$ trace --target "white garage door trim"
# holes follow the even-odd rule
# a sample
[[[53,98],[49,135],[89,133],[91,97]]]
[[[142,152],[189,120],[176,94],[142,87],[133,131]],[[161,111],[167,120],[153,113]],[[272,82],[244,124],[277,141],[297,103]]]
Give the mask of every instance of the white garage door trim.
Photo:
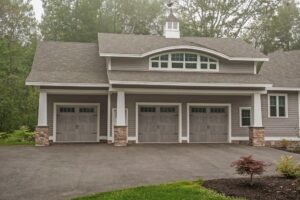
[[[100,103],[78,103],[60,102],[54,102],[53,111],[53,142],[57,142],[56,139],[57,120],[57,106],[66,105],[73,105],[90,106],[96,106],[97,108],[97,141],[93,141],[95,142],[99,142],[100,138]],[[61,143],[72,143],[76,141],[74,141],[65,141]],[[76,143],[79,143],[77,140]],[[82,142],[86,142],[84,141],[79,141]],[[86,141],[89,142],[91,141]]]
[[[187,139],[189,144],[190,142],[190,126],[189,128],[190,122],[190,107],[193,106],[217,106],[228,107],[228,143],[231,143],[231,137],[232,133],[231,120],[232,122],[231,118],[232,114],[231,116],[232,111],[231,108],[231,104],[225,103],[187,103]]]
[[[168,105],[174,106],[178,106],[178,131],[179,135],[178,140],[179,143],[182,143],[182,103],[176,103],[158,102],[136,102],[136,137],[136,143],[139,143],[138,138],[138,131],[139,127],[138,126],[139,122],[138,118],[139,114],[139,106],[147,106],[151,105],[162,106],[170,106]]]

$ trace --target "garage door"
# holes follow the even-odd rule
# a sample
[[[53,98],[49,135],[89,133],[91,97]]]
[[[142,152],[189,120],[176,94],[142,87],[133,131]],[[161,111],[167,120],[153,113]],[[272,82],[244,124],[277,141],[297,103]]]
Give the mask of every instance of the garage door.
[[[56,129],[56,141],[59,142],[97,142],[97,106],[67,106],[57,106]]]
[[[179,139],[178,114],[178,106],[139,106],[138,123],[138,141],[146,143],[177,143]]]
[[[223,142],[228,142],[228,107],[205,107],[193,106],[190,107],[189,126],[190,142],[204,143]]]

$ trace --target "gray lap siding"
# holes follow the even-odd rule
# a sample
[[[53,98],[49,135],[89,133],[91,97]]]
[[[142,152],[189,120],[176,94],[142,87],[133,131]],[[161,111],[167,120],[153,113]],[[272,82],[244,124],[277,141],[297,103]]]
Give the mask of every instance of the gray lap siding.
[[[63,102],[70,103],[100,103],[100,136],[106,136],[107,134],[107,95],[56,95],[48,94],[47,99],[47,110],[48,112],[47,117],[49,129],[49,135],[53,137],[53,111],[54,103],[59,103]]]
[[[265,129],[265,136],[270,137],[298,137],[299,135],[299,115],[298,96],[298,92],[273,92],[271,93],[282,94],[287,94],[288,98],[288,117],[286,118],[269,118],[268,115],[268,95],[262,95],[262,115],[263,125]]]
[[[128,108],[128,137],[134,137],[136,133],[136,102],[159,102],[178,103],[182,103],[182,135],[183,137],[187,136],[187,103],[227,103],[231,104],[232,108],[232,137],[239,137],[248,136],[249,131],[247,127],[240,127],[239,110],[240,107],[251,107],[251,96],[228,96],[218,95],[214,96],[196,95],[160,95],[138,94],[126,94],[125,100],[126,108]],[[116,107],[116,96],[114,93],[111,98],[112,107]]]

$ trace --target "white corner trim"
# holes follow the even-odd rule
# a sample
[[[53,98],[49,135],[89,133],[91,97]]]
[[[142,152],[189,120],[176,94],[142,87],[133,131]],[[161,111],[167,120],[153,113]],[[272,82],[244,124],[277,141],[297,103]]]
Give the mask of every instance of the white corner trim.
[[[188,143],[190,143],[190,129],[189,124],[190,117],[189,119],[190,113],[190,107],[193,106],[221,106],[228,107],[228,143],[231,143],[232,139],[232,113],[231,104],[229,103],[187,103],[187,133]]]
[[[288,98],[288,94],[286,93],[268,93],[268,97],[267,95],[268,101],[268,118],[279,118],[277,119],[284,118],[288,118],[288,103],[289,99]],[[270,96],[276,96],[277,100],[276,99],[277,106],[276,104],[277,111],[276,111],[278,116],[271,116],[270,113]],[[279,115],[279,108],[278,104],[279,106],[278,96],[284,96],[285,98],[285,116],[281,117]]]
[[[107,83],[62,83],[46,82],[34,82],[26,81],[25,83],[26,85],[35,86],[57,86],[74,87],[108,87],[111,86]]]
[[[273,85],[271,84],[252,84],[234,83],[196,83],[178,82],[156,82],[138,81],[116,81],[112,80],[111,82],[110,80],[110,84],[127,85],[141,85],[166,86],[190,86],[209,87],[253,87],[257,88],[266,87],[270,87]]]
[[[185,49],[202,51],[207,53],[211,54],[224,58],[228,60],[237,61],[269,61],[269,58],[259,58],[239,57],[231,57],[224,54],[220,52],[210,49],[202,47],[189,45],[180,45],[176,46],[171,46],[157,49],[153,50],[140,54],[132,54],[112,53],[103,53],[99,52],[100,57],[101,56],[110,57],[122,57],[141,58],[147,56],[165,51],[176,50]]]
[[[298,136],[300,137],[300,90],[298,93],[298,116],[299,122],[298,126],[299,130]]]
[[[257,63],[259,62],[255,61],[254,64],[254,74],[257,74]]]
[[[52,141],[53,141],[53,136],[49,136],[49,140]]]
[[[112,140],[111,127],[111,95],[109,92],[107,100],[107,136],[108,140]]]
[[[106,65],[108,70],[111,70],[111,57],[106,57]]]
[[[48,114],[47,97],[47,93],[42,91],[40,91],[39,94],[39,98],[38,115],[38,126],[48,126],[48,122],[47,118]]]
[[[95,142],[99,142],[100,136],[100,103],[82,103],[64,102],[54,102],[53,105],[53,142],[57,142],[56,139],[57,121],[57,106],[62,105],[80,105],[84,106],[88,105],[92,105],[97,107],[97,141],[92,141]],[[82,142],[92,142],[90,141],[79,141]],[[65,141],[68,142],[75,142],[73,141]],[[78,142],[77,140],[76,142]]]
[[[138,128],[139,119],[138,121],[139,106],[147,106],[151,105],[164,106],[170,106],[168,105],[178,106],[178,142],[181,143],[182,143],[182,108],[182,103],[178,103],[160,102],[136,102],[136,108],[135,112],[136,120],[136,137],[136,143],[139,143],[138,137],[139,127]]]
[[[242,123],[242,110],[250,110],[250,125],[251,127],[252,112],[252,111],[251,107],[239,107],[239,115],[240,127],[243,128],[249,128],[249,126],[243,126]]]

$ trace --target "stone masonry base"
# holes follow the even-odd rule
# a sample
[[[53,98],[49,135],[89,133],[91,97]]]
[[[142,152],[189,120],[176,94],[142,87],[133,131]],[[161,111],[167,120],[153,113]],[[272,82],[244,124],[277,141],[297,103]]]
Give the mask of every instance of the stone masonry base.
[[[264,133],[264,127],[249,127],[249,145],[254,146],[265,146]]]
[[[48,126],[37,126],[35,130],[35,135],[34,133],[35,141],[35,146],[48,146],[50,145],[49,138],[49,133],[48,135],[49,130]]]
[[[114,126],[114,146],[127,146],[127,126]]]

